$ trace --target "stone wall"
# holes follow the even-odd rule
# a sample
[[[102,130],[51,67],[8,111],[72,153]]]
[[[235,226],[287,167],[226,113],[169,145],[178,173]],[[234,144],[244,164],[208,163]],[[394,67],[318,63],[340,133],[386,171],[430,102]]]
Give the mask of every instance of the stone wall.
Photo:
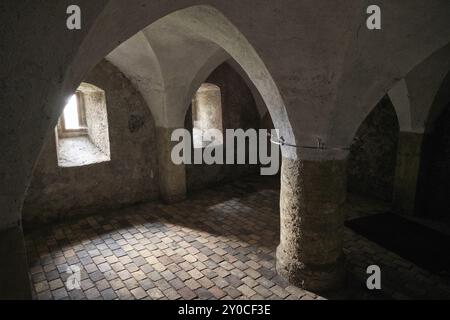
[[[89,75],[84,81],[105,90],[108,116],[111,156],[111,161],[81,167],[67,168],[59,168],[57,162],[55,139],[54,135],[48,138],[37,165],[28,191],[23,210],[23,216],[24,224],[41,223],[51,220],[60,219],[65,219],[76,214],[85,214],[158,198],[159,193],[157,155],[157,145],[155,141],[155,128],[152,116],[144,100],[127,79],[114,67],[114,66],[103,60]]]
[[[389,98],[385,96],[367,117],[358,130],[351,148],[348,165],[348,188],[349,192],[380,199],[388,201],[392,199],[399,131],[399,127],[395,110]]]
[[[106,155],[110,156],[110,142],[109,135],[107,111],[107,107],[105,104],[105,92],[96,88],[92,88],[88,93],[83,95],[84,99],[84,103],[86,115],[86,120],[90,139],[94,144],[98,148]]]
[[[418,206],[419,214],[432,218],[445,218],[449,223],[450,221],[448,206],[450,191],[450,103],[439,118],[433,131],[425,136],[422,151],[421,164],[421,170],[418,185]]]
[[[224,63],[217,68],[208,78],[205,82],[216,85],[221,89],[222,101],[222,108],[223,130],[240,128],[245,130],[251,128],[259,129],[260,125],[260,117],[253,97],[251,91],[238,73],[234,71],[230,65]],[[196,190],[223,182],[229,181],[250,174],[258,174],[259,170],[259,166],[255,165],[187,165],[186,170],[188,191]],[[192,130],[192,107],[190,107],[186,116],[185,127]]]

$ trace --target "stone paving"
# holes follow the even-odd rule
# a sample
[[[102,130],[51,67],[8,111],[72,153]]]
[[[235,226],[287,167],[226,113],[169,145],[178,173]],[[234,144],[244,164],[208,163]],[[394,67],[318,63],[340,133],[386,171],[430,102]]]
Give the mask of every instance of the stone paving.
[[[187,201],[176,205],[145,204],[106,215],[99,215],[62,223],[30,233],[27,239],[30,268],[36,299],[319,299],[317,295],[291,286],[275,273],[275,250],[278,240],[279,219],[277,205],[278,190],[266,189],[256,190],[251,183],[227,185],[219,190],[203,192]],[[69,265],[81,267],[81,290],[68,291],[65,284],[70,275],[67,271]]]
[[[198,193],[186,201],[175,205],[145,204],[113,212],[55,224],[27,233],[26,240],[34,294],[34,298],[43,300],[52,299],[224,299],[322,299],[326,298],[290,285],[275,273],[275,250],[279,240],[279,190],[272,181],[259,178],[234,183]],[[428,274],[391,253],[346,229],[345,234],[345,249],[349,273],[347,288],[325,297],[335,299],[416,298],[434,296],[445,297],[447,287],[444,280]],[[370,292],[364,288],[367,266],[374,263],[380,263],[388,276],[383,278],[383,292]],[[69,290],[66,284],[71,275],[68,271],[68,266],[78,266],[81,271],[81,289]],[[368,210],[354,205],[346,209],[358,213]]]

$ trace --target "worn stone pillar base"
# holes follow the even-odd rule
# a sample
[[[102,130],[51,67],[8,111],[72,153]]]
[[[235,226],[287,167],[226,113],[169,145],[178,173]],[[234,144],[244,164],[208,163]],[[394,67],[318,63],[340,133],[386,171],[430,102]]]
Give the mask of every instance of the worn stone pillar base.
[[[171,141],[171,135],[174,129],[158,127],[157,130],[158,147],[159,169],[160,193],[162,200],[166,203],[173,203],[182,201],[186,199],[186,171],[184,165],[176,165],[172,162],[171,157],[172,148],[178,143]]]
[[[416,202],[417,186],[420,169],[422,144],[423,140],[423,134],[410,132],[400,132],[399,139],[394,186],[393,203],[394,209],[397,213],[405,215],[414,215],[416,210]]]
[[[32,298],[31,291],[26,252],[22,229],[18,227],[0,231],[0,300],[19,300],[30,299]]]
[[[277,249],[277,272],[290,283],[298,287],[314,292],[328,292],[339,288],[344,285],[345,277],[345,260],[343,256],[339,258],[333,263],[329,265],[307,265],[300,262],[285,253],[280,246]]]
[[[343,250],[343,232],[344,214],[342,208],[346,198],[346,153],[341,160],[313,160],[309,159],[301,160],[283,159],[281,179],[280,212],[280,221],[281,225],[280,244],[277,250],[277,271],[292,284],[314,292],[321,292],[333,290],[343,285],[345,276]]]

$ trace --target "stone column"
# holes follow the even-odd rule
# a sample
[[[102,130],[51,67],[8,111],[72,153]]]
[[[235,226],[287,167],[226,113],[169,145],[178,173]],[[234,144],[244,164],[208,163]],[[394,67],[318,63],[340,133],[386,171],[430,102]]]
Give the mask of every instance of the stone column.
[[[423,134],[411,132],[400,132],[399,138],[394,186],[393,202],[395,211],[401,214],[408,215],[415,215],[416,205],[417,186],[420,168],[423,137]]]
[[[280,212],[281,234],[280,244],[277,250],[277,272],[290,282],[295,285],[311,291],[320,292],[332,290],[342,285],[344,280],[343,233],[343,226],[344,218],[343,205],[346,199],[346,160],[348,152],[339,152],[340,154],[330,154],[326,151],[313,151],[311,155],[303,155],[302,159],[294,160],[283,158],[281,178]]]
[[[171,141],[171,135],[174,129],[169,128],[157,127],[158,154],[159,166],[159,170],[160,192],[162,200],[167,203],[173,203],[181,201],[186,198],[186,174],[185,165],[176,165],[172,162],[171,157],[172,148],[178,143]]]

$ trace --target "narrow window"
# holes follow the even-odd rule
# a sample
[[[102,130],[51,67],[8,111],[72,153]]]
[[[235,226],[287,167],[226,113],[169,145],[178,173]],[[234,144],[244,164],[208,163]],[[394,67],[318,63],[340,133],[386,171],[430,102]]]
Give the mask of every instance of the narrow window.
[[[60,118],[56,130],[57,140],[58,165],[61,167],[72,167],[83,166],[101,162],[110,161],[110,148],[108,123],[105,92],[99,88],[89,84],[83,83],[71,97],[69,98]]]
[[[67,105],[64,110],[64,120],[65,128],[71,130],[77,130],[81,128],[80,119],[79,112],[80,114],[80,107],[78,101],[78,94],[74,94],[70,99],[68,104]]]
[[[219,87],[213,84],[207,83],[203,83],[197,92],[192,102],[193,135],[194,148],[202,148],[212,144],[223,144],[223,139],[218,138],[217,140],[211,141],[205,137],[205,132],[208,130],[215,129],[221,131],[223,134],[222,113],[222,104],[221,91]]]
[[[63,114],[59,122],[60,132],[62,136],[67,135],[82,135],[87,133],[85,114],[84,105],[84,99],[82,91],[78,91],[73,95],[71,96],[67,104],[64,109]]]

